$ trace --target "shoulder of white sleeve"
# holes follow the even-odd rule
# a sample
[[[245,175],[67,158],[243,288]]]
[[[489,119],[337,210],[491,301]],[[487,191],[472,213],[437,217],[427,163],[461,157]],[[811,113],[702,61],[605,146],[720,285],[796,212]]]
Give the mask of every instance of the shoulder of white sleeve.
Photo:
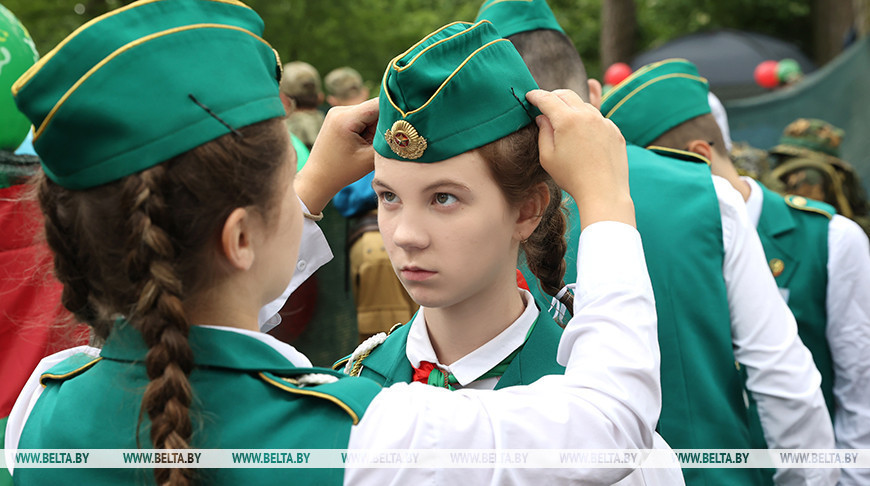
[[[832,218],[828,226],[829,243],[832,247],[836,244],[845,244],[851,247],[867,249],[870,245],[870,241],[864,231],[856,222],[841,215],[836,214]]]
[[[720,209],[723,213],[728,212],[746,212],[745,203],[741,194],[725,179],[716,175],[712,175],[712,178],[715,192],[719,201]]]
[[[870,260],[870,241],[861,227],[852,220],[840,215],[834,215],[829,223],[828,228],[829,266],[834,265],[838,267],[855,267],[856,264]]]

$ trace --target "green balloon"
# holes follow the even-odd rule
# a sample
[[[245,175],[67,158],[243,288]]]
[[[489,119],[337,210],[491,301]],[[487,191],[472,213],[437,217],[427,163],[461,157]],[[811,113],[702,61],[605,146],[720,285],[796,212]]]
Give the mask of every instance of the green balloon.
[[[801,77],[803,73],[800,66],[796,60],[787,58],[779,61],[777,68],[777,75],[781,83],[790,83]]]
[[[15,16],[0,3],[0,150],[14,151],[26,137],[31,125],[30,121],[22,114],[18,110],[14,102],[11,92],[12,85],[26,70],[36,62],[38,55],[34,44],[27,30]]]

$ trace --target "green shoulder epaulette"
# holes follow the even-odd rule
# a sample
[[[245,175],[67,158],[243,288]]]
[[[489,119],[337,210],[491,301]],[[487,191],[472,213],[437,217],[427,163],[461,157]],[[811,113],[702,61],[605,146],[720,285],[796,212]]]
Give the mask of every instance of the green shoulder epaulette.
[[[793,208],[804,211],[816,213],[823,215],[830,219],[836,214],[836,209],[832,206],[826,203],[796,195],[785,195],[784,199],[787,205]]]
[[[78,353],[71,356],[49,369],[40,376],[40,383],[44,388],[49,381],[63,381],[78,375],[85,371],[102,359],[101,357],[96,357],[83,353]]]
[[[696,153],[682,150],[658,146],[648,146],[647,149],[663,156],[688,161],[700,163],[704,163],[709,166],[711,163],[708,159]]]
[[[354,378],[326,368],[296,368],[290,376],[283,376],[264,371],[259,373],[260,378],[269,384],[294,395],[304,395],[324,399],[338,406],[352,418],[354,426],[358,423],[372,399],[379,393],[382,388],[378,383],[366,378]]]

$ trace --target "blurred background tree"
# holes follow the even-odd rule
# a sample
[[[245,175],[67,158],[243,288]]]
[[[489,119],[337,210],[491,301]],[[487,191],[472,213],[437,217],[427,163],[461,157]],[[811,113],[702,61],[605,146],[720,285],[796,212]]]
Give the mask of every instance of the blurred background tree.
[[[549,0],[551,7],[585,60],[590,74],[600,78],[604,66],[616,61],[626,61],[635,54],[685,34],[719,28],[730,28],[764,33],[796,44],[821,65],[831,59],[842,49],[844,38],[853,26],[860,34],[868,31],[868,0],[650,0]],[[278,51],[284,61],[303,60],[315,65],[322,73],[343,65],[354,66],[375,89],[387,62],[432,30],[454,20],[473,20],[483,0],[248,0],[266,21],[265,37]],[[129,2],[124,0],[0,0],[2,4],[15,13],[30,31],[42,55],[70,32],[88,20]]]

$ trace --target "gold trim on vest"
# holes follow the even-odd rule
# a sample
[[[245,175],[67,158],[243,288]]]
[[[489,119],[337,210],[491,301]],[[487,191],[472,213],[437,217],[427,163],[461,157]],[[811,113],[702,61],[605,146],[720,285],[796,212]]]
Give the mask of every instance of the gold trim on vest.
[[[352,419],[353,425],[357,425],[359,421],[359,416],[346,404],[337,397],[327,394],[310,390],[304,390],[286,385],[269,377],[265,373],[261,372],[257,374],[266,382],[276,387],[294,394],[305,395],[325,399],[334,403],[347,413]]]

